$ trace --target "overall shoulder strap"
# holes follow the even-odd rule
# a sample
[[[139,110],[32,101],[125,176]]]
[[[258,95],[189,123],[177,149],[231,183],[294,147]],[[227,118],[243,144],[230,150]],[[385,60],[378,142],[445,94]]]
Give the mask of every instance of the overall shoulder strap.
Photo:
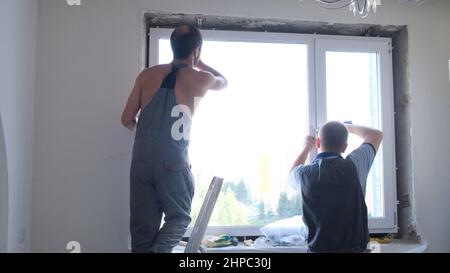
[[[188,66],[185,64],[172,64],[172,68],[171,71],[166,77],[163,81],[161,85],[161,88],[171,89],[175,89],[176,81],[176,76],[179,70]]]

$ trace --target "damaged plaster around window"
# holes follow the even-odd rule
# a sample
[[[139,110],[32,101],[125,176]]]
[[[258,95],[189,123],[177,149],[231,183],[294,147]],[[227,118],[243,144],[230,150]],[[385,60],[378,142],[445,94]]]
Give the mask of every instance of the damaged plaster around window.
[[[361,24],[349,24],[281,19],[251,18],[190,14],[145,11],[144,16],[144,37],[148,38],[147,33],[150,28],[173,28],[182,24],[192,24],[206,30],[216,30],[291,33],[375,37],[387,37],[392,38],[393,44],[394,90],[395,118],[397,181],[398,217],[397,215],[399,229],[398,238],[405,239],[415,242],[419,242],[421,237],[417,235],[417,229],[415,211],[413,176],[412,151],[413,140],[411,134],[411,97],[409,79],[408,26]],[[142,50],[146,66],[148,66],[148,51],[145,46]],[[148,39],[145,44],[148,45]]]
[[[396,150],[397,172],[397,190],[399,203],[398,210],[398,217],[401,237],[417,242],[421,240],[417,233],[417,229],[414,202],[414,179],[413,175],[412,150],[413,144],[412,140],[411,119],[411,94],[409,82],[409,60],[408,37],[408,32],[406,26],[392,35],[393,43],[394,93],[394,104],[396,131]]]

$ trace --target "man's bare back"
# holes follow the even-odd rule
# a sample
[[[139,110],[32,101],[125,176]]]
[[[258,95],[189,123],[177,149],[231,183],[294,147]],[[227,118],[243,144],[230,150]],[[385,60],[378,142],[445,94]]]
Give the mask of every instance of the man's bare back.
[[[195,110],[194,108],[195,98],[199,98],[203,97],[209,88],[207,80],[209,75],[205,75],[206,72],[197,71],[191,67],[187,67],[180,70],[177,75],[177,79],[175,89],[176,100],[178,105],[187,105],[193,114]],[[148,105],[160,87],[164,79],[170,72],[173,65],[167,64],[165,65],[160,65],[152,67],[143,71],[141,77],[141,109],[144,109],[146,105]]]
[[[206,94],[208,90],[220,90],[226,87],[227,83],[226,79],[218,72],[212,68],[199,61],[195,70],[192,64],[187,63],[187,67],[181,69],[177,74],[177,79],[175,88],[175,92],[177,104],[189,106],[192,116],[194,113],[196,100],[200,99]],[[134,121],[138,112],[143,109],[149,104],[156,93],[159,89],[164,79],[171,71],[173,64],[159,65],[143,70],[137,78],[126,107],[122,117],[122,122],[126,127],[134,126]]]

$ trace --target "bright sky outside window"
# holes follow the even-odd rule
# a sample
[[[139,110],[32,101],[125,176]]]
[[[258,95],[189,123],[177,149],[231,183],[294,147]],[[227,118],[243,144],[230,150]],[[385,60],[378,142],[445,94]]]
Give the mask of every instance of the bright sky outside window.
[[[351,120],[356,124],[377,128],[381,130],[380,121],[378,66],[378,54],[372,53],[336,52],[330,51],[326,53],[326,63],[327,73],[326,77],[327,95],[327,119],[340,121]],[[375,218],[384,217],[382,197],[382,167],[380,154],[378,154],[373,165],[367,181],[366,200],[370,217]],[[363,142],[357,137],[350,135],[349,140],[349,144],[345,156],[358,147]]]

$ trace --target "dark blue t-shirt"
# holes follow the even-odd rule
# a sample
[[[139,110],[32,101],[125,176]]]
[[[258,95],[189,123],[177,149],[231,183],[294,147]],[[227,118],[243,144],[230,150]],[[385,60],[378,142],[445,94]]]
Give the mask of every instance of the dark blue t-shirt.
[[[291,173],[293,184],[301,189],[303,200],[303,215],[304,221],[308,228],[308,244],[311,252],[358,252],[366,250],[369,239],[367,208],[365,202],[366,181],[376,154],[374,147],[370,144],[363,144],[345,159],[335,153],[320,153],[311,165],[299,165]]]

